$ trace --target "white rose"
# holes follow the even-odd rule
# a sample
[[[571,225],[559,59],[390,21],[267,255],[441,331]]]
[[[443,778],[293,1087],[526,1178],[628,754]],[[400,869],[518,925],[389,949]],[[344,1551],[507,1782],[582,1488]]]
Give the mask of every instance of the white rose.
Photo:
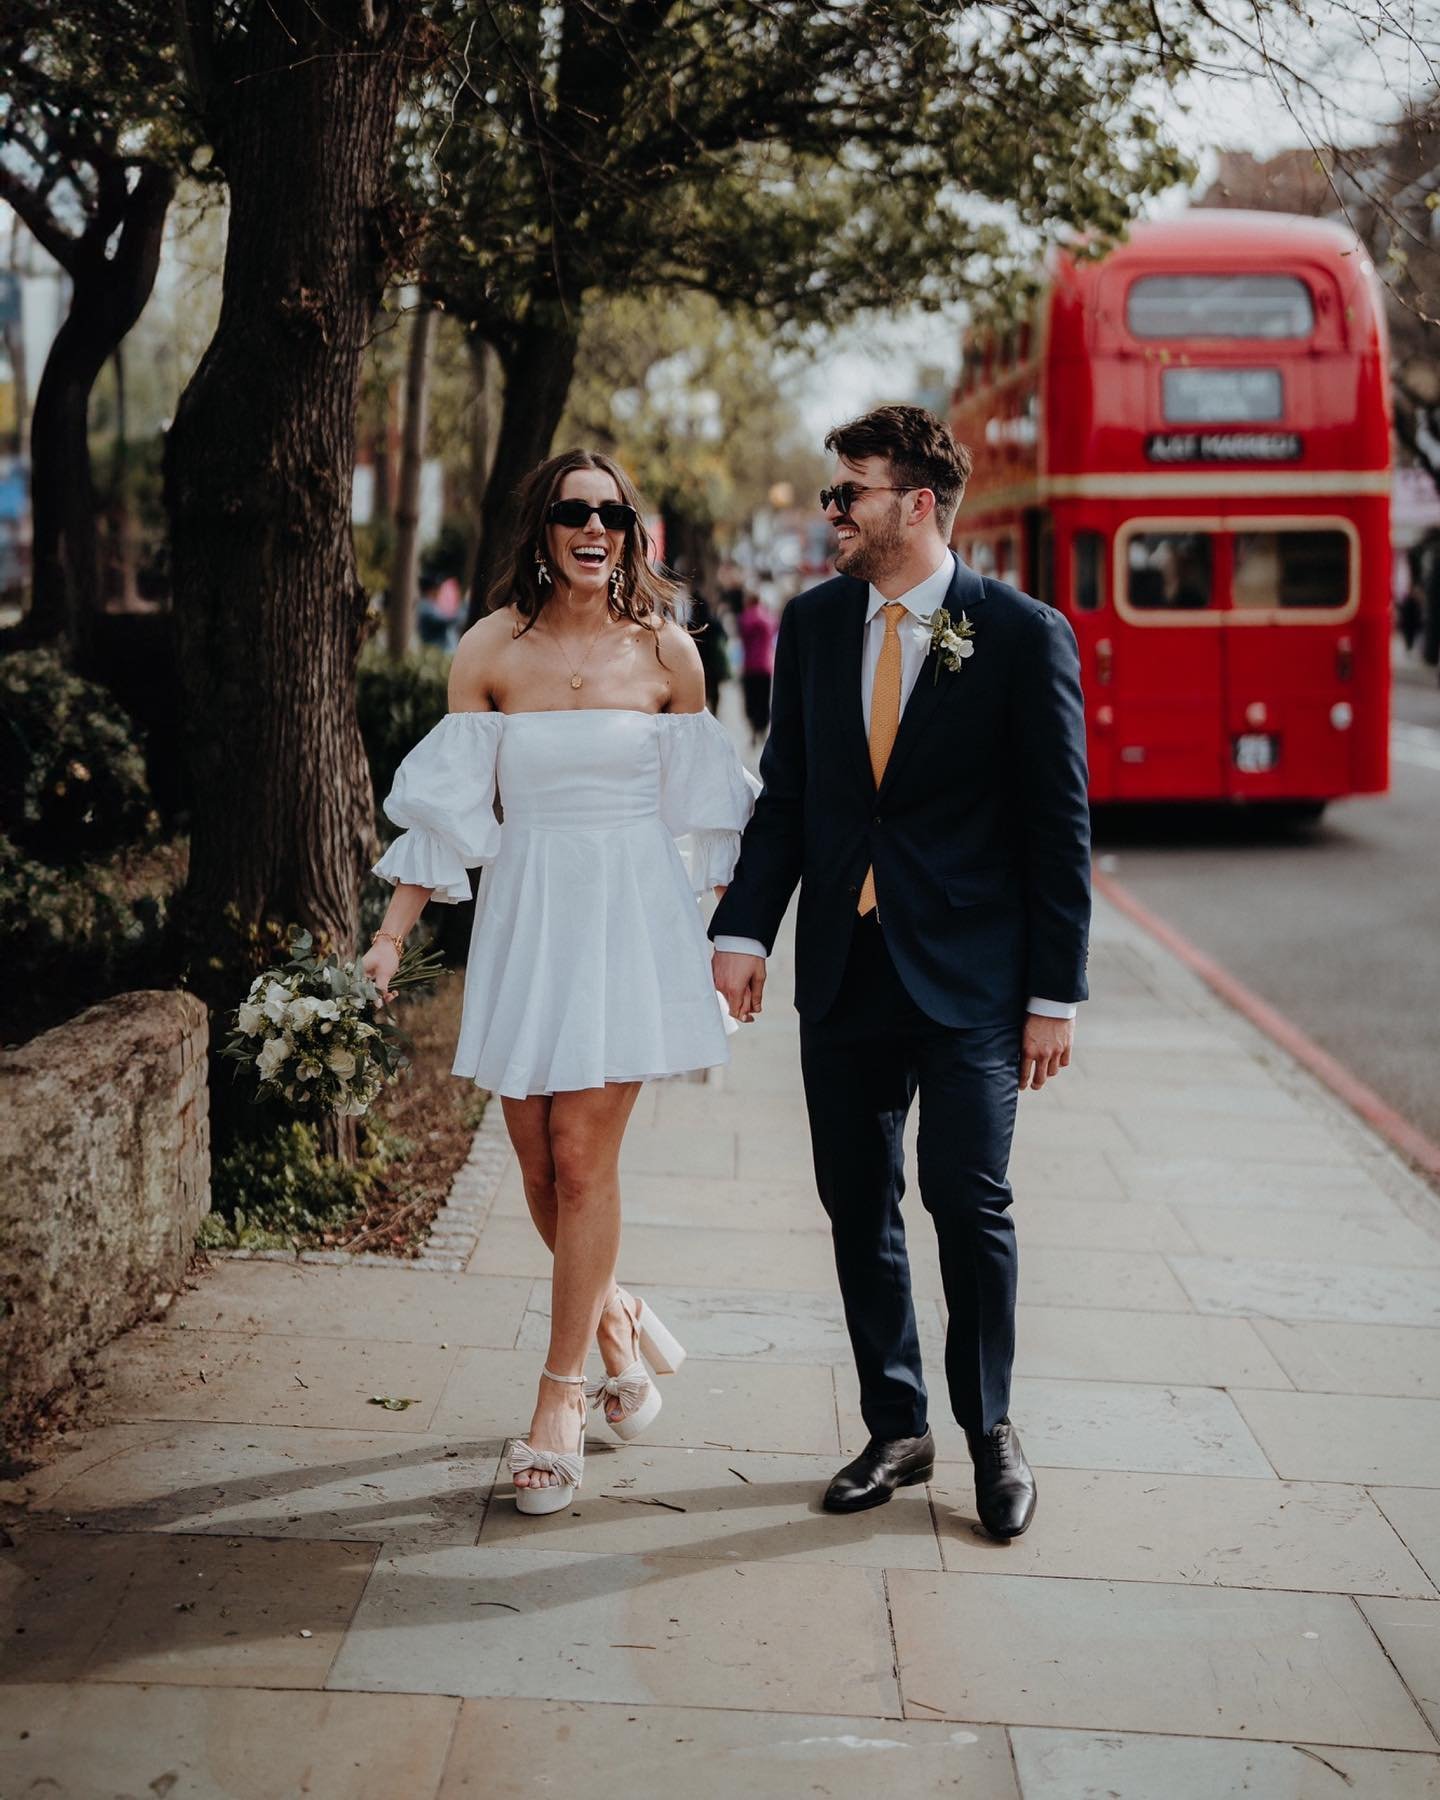
[[[292,997],[289,992],[282,984],[272,981],[266,989],[262,1003],[263,1010],[267,1019],[277,1025],[284,1025],[286,1012]]]
[[[330,1051],[326,1060],[329,1068],[342,1081],[349,1081],[353,1076],[357,1066],[354,1054],[342,1048],[335,1048]]]
[[[289,1003],[286,1014],[286,1024],[293,1030],[304,1030],[317,1016],[320,1003],[312,997],[303,995],[295,998]]]
[[[290,1055],[293,1047],[289,1039],[282,1035],[270,1038],[265,1043],[256,1060],[257,1069],[263,1080],[274,1080],[279,1069]]]
[[[314,1008],[314,1017],[326,1020],[336,1020],[340,1015],[340,1009],[337,1001],[333,997],[313,1002]]]
[[[240,1032],[250,1036],[256,1036],[262,1033],[267,1022],[266,1014],[261,1006],[250,1001],[246,1001],[239,1006],[237,1013],[237,1022]]]

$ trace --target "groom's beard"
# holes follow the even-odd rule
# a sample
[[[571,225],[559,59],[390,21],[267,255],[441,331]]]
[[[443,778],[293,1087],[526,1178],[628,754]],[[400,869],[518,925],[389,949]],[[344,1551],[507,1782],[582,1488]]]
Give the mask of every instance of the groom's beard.
[[[846,518],[843,522],[857,527],[861,535],[838,549],[833,560],[836,571],[866,583],[879,583],[904,559],[905,533],[900,521],[899,497],[882,521],[859,526],[853,518]]]

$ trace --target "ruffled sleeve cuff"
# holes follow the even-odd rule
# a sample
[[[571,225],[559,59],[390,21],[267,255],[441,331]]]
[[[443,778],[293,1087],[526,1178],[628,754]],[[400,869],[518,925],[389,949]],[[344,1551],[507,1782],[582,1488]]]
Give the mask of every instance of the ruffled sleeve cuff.
[[[433,832],[413,828],[396,838],[373,868],[373,874],[393,885],[410,884],[430,889],[432,901],[463,904],[471,899],[471,889],[466,866],[455,851]]]
[[[741,833],[733,830],[703,829],[689,833],[687,863],[690,883],[697,896],[703,895],[716,886],[729,885],[740,855]]]

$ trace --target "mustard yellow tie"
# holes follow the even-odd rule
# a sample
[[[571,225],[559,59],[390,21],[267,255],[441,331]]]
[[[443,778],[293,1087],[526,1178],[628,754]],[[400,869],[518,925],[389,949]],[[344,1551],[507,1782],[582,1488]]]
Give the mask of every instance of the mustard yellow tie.
[[[902,663],[902,651],[898,627],[907,610],[903,604],[896,602],[882,606],[885,631],[877,663],[871,702],[869,730],[869,753],[874,780],[878,790],[897,737],[900,715]],[[858,903],[858,913],[864,917],[877,908],[873,866],[866,874]]]

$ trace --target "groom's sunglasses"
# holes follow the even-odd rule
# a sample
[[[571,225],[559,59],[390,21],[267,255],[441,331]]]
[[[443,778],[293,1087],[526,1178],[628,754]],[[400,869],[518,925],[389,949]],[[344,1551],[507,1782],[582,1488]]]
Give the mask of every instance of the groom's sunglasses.
[[[595,505],[579,499],[562,499],[551,503],[546,512],[547,523],[569,528],[582,528],[587,525],[591,514],[597,514],[602,528],[614,531],[627,531],[637,523],[637,511],[626,503],[608,502]]]
[[[847,481],[835,487],[820,490],[819,499],[822,510],[827,510],[833,501],[841,515],[849,513],[855,499],[859,494],[871,491],[907,492],[914,491],[912,487],[900,486],[868,485]]]

